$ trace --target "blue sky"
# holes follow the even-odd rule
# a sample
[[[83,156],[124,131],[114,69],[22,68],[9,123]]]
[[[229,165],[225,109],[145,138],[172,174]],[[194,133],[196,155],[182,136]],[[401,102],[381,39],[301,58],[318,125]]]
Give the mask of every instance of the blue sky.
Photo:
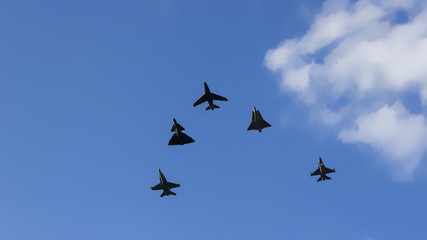
[[[421,24],[425,5],[423,1],[394,1],[393,7],[384,1],[353,1],[344,5],[337,1],[255,1],[159,1],[85,1],[61,2],[5,1],[0,4],[0,112],[0,239],[14,240],[35,239],[267,239],[387,239],[425,239],[427,218],[427,170],[425,158],[425,89],[427,76],[420,66],[425,57],[412,55],[425,50],[426,28]],[[193,108],[191,104],[201,96],[205,80],[213,92],[227,97],[230,102],[219,102],[221,110],[205,111],[205,105]],[[182,146],[167,146],[174,116],[196,143]],[[157,168],[161,168],[169,181],[181,184],[176,196],[160,198],[160,192],[149,189],[159,182]],[[246,131],[254,104],[272,126],[261,133]],[[336,168],[331,181],[318,183],[308,173],[315,170],[318,156],[322,156],[327,167]],[[386,55],[396,41],[403,47],[397,57]],[[407,59],[413,56],[408,65],[386,59]],[[398,26],[408,26],[410,32],[399,32]],[[383,45],[365,49],[372,42]],[[390,74],[389,69],[404,69]],[[371,55],[373,49],[385,49]]]

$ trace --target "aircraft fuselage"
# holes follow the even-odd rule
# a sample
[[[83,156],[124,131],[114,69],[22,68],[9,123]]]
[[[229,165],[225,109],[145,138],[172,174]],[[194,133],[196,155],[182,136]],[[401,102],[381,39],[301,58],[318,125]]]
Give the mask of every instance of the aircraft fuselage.
[[[255,107],[254,108],[254,113],[255,117],[254,120],[257,127],[258,125],[258,129],[256,129],[260,132],[262,132],[261,121],[260,122],[260,117]]]
[[[207,103],[208,101],[208,105],[209,105],[211,110],[212,110],[213,112],[214,108],[213,100],[208,100]]]

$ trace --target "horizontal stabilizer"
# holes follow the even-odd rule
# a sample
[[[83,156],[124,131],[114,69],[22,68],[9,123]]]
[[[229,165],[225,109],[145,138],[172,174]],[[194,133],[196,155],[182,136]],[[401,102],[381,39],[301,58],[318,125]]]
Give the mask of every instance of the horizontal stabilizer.
[[[331,180],[331,178],[325,175],[325,179],[327,180]]]
[[[171,191],[167,190],[168,191],[163,191],[163,193],[159,196],[162,197],[171,195],[175,195],[177,194]]]
[[[317,181],[318,182],[322,180],[322,176],[320,177],[319,178]]]
[[[221,108],[219,106],[215,105],[213,105],[213,108]],[[210,105],[205,109],[208,110],[212,109],[213,110],[210,106]]]

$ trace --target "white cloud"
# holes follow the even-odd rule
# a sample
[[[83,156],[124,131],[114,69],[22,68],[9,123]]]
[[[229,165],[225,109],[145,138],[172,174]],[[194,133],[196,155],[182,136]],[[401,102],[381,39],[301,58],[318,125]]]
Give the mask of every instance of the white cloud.
[[[378,149],[385,155],[385,161],[391,164],[394,169],[395,177],[401,180],[406,180],[412,177],[412,173],[419,164],[424,151],[427,147],[427,130],[426,121],[423,115],[409,114],[400,102],[396,102],[393,106],[385,106],[375,112],[363,115],[357,118],[356,123],[358,129],[348,130],[342,130],[338,137],[345,143],[351,143],[360,142],[369,144]]]
[[[286,76],[283,76],[290,81],[282,82],[283,86],[282,87],[286,89],[287,88],[299,92],[304,92],[308,86],[310,77],[309,75],[312,66],[310,65],[306,65],[299,69],[290,69],[292,70],[285,72]]]
[[[362,130],[377,125],[364,123],[363,119],[376,120],[389,109],[393,118],[384,118],[382,127],[406,127],[407,122],[413,123],[417,119],[415,127],[421,132],[425,130],[426,126],[422,115],[415,115],[408,112],[402,104],[393,104],[403,95],[409,91],[417,93],[425,106],[427,103],[427,10],[425,3],[415,0],[360,0],[354,3],[346,1],[330,0],[325,2],[322,10],[317,16],[305,35],[297,39],[288,39],[279,44],[277,48],[268,50],[265,57],[265,65],[273,71],[280,73],[282,90],[296,93],[299,99],[305,102],[320,122],[347,128],[354,123],[354,118],[360,129],[356,132],[348,130],[341,131],[340,139],[347,143],[360,142],[366,143],[379,150],[390,158],[388,162],[394,170],[398,165],[406,170],[400,173],[399,179],[408,179],[418,165],[427,146],[417,141],[426,141],[417,135],[413,137],[412,145],[402,144],[394,139],[390,140],[382,139],[395,137],[392,133],[402,133],[396,130],[372,129],[371,138],[360,135]],[[408,14],[408,21],[403,23],[395,23],[399,11]],[[337,112],[329,110],[338,103],[345,102]],[[409,131],[412,135],[418,131]],[[391,134],[382,135],[384,131]],[[405,137],[412,137],[406,133]],[[394,145],[399,144],[399,149]]]

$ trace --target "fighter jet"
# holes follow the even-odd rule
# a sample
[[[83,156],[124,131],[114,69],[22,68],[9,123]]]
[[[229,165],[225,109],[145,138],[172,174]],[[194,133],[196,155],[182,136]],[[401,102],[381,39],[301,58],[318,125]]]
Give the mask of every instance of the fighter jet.
[[[315,172],[311,173],[310,171],[310,175],[312,176],[317,175],[320,175],[320,178],[317,180],[318,182],[322,180],[324,181],[326,180],[330,180],[331,178],[325,175],[329,173],[335,172],[335,169],[330,169],[325,167],[321,158],[320,156],[319,158],[319,163],[318,168]]]
[[[214,110],[214,108],[219,108],[219,106],[213,104],[213,100],[228,101],[227,98],[211,93],[206,82],[204,82],[205,93],[193,104],[194,107],[206,101],[207,101],[209,105],[206,109],[207,110],[212,109],[210,110]]]
[[[175,132],[173,136],[171,138],[168,144],[169,145],[183,145],[189,143],[195,142],[193,139],[181,131],[185,130],[180,124],[179,125],[174,117],[173,120],[174,123],[172,127],[171,132]]]
[[[177,184],[168,182],[163,174],[159,168],[158,170],[160,177],[160,183],[153,187],[150,188],[153,190],[163,190],[163,192],[160,196],[160,197],[172,195],[176,195],[177,194],[169,190],[172,188],[180,187],[180,184]]]
[[[261,132],[263,128],[270,127],[271,127],[271,125],[263,119],[259,111],[257,109],[256,111],[255,105],[252,112],[252,121],[250,125],[247,130],[257,130],[260,132]]]

